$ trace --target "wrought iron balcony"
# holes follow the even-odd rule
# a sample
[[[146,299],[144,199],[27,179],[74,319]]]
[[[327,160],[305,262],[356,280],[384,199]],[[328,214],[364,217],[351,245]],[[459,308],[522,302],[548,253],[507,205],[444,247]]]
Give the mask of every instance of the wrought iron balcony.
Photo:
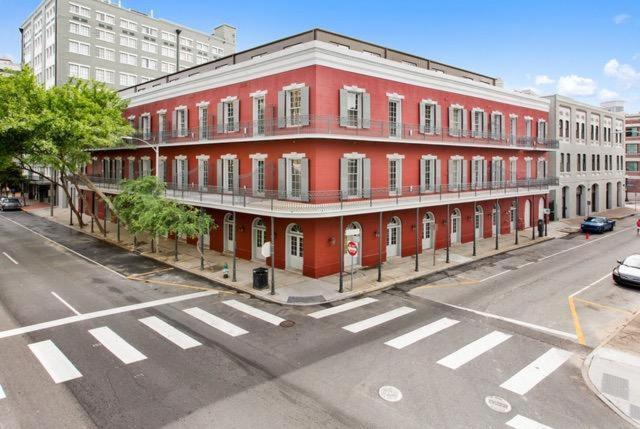
[[[153,144],[165,144],[232,140],[285,138],[298,136],[311,137],[325,137],[330,136],[351,138],[395,141],[478,146],[496,146],[547,150],[559,148],[558,140],[525,136],[513,136],[458,129],[422,127],[418,124],[404,123],[400,124],[383,121],[360,121],[350,124],[348,119],[335,116],[311,115],[307,116],[299,116],[290,121],[279,120],[274,118],[244,123],[231,123],[195,128],[177,128],[170,130],[160,130],[156,133],[137,133],[135,137],[144,139]]]
[[[179,185],[166,183],[165,196],[187,204],[260,214],[270,214],[283,216],[292,215],[300,217],[329,217],[347,213],[353,214],[400,209],[462,203],[466,202],[546,193],[550,186],[558,186],[558,178],[546,178],[514,181],[435,185],[425,189],[417,185],[404,186],[400,189],[376,188],[348,191],[333,190],[302,192],[295,193],[276,190],[263,190],[259,191],[245,187],[228,189],[217,186]],[[108,193],[119,193],[122,181],[91,176],[92,181],[99,187]]]

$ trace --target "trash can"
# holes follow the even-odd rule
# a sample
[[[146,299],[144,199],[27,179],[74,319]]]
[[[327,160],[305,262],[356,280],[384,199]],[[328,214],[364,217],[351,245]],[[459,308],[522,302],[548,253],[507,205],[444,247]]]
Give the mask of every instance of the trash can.
[[[268,269],[264,267],[261,267],[253,269],[253,289],[265,289],[268,285]]]
[[[538,232],[538,236],[541,237],[544,235],[544,221],[541,219],[539,219],[537,225]]]

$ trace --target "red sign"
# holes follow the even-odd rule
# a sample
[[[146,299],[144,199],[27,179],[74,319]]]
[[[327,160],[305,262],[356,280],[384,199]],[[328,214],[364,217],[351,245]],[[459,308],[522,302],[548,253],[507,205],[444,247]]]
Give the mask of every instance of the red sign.
[[[356,256],[358,252],[358,243],[353,241],[349,241],[347,244],[347,253],[352,256]]]

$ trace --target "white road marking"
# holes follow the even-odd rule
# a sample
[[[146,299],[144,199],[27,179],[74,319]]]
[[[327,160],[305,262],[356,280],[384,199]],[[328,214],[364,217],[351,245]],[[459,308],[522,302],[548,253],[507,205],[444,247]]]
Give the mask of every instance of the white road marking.
[[[607,274],[597,280],[577,291],[568,296],[573,297],[583,292],[589,288],[599,283],[607,278],[611,277],[612,273],[607,273]]]
[[[479,283],[489,280],[507,273],[513,271],[509,269],[496,274],[490,276],[485,278],[478,281]]]
[[[129,364],[146,359],[146,356],[128,343],[108,327],[99,327],[101,328],[92,329],[87,331],[93,336],[113,354],[125,364]]]
[[[397,349],[401,349],[423,339],[454,325],[460,322],[445,317],[434,322],[395,338],[384,343],[387,345]]]
[[[524,264],[520,265],[515,268],[520,269],[527,266],[535,263],[535,261],[532,261],[528,262]]]
[[[18,265],[18,262],[8,254],[6,252],[2,252],[10,261],[17,265]]]
[[[21,227],[46,240],[56,245],[61,247],[70,252],[92,263],[105,269],[122,278],[126,279],[126,276],[98,262],[87,257],[73,250],[68,247],[49,238],[13,220],[7,218],[1,215],[0,217]]]
[[[184,312],[211,326],[216,329],[221,331],[233,337],[243,335],[249,332],[227,321],[205,311],[197,307],[193,308],[185,309]]]
[[[63,353],[59,349],[51,340],[46,340],[41,342],[29,344],[28,346],[55,383],[60,383],[82,377],[82,375]]]
[[[517,429],[553,429],[550,427],[542,424],[533,420],[520,415],[517,415],[507,422],[506,421],[506,425],[512,428]]]
[[[470,343],[436,362],[451,369],[456,369],[495,347],[510,338],[512,336],[498,331],[494,331],[481,338]]]
[[[322,318],[343,312],[366,305],[378,301],[378,300],[374,298],[367,297],[353,301],[343,304],[321,310],[308,314],[308,316],[318,319]]]
[[[183,349],[183,350],[199,346],[201,345],[201,343],[159,318],[154,316],[144,318],[138,320],[171,342]]]
[[[408,307],[403,306],[379,315],[345,326],[342,328],[353,333],[356,333],[379,325],[394,319],[405,315],[415,311],[415,309]]]
[[[520,395],[524,395],[563,364],[571,357],[572,353],[567,351],[556,348],[552,348],[546,352],[499,386]]]
[[[264,311],[235,300],[227,300],[222,303],[235,309],[267,322],[277,326],[286,320],[282,318]]]
[[[611,237],[618,234],[636,227],[628,227],[613,233],[610,233],[604,236],[595,239],[591,239],[582,244],[560,251],[550,255],[545,256],[537,260],[539,261],[537,262],[559,255],[593,243],[606,238]]]
[[[184,295],[136,304],[93,312],[50,321],[23,327],[16,328],[0,332],[0,339],[24,334],[32,332],[69,324],[122,313],[174,303],[213,295],[219,293],[216,291],[203,291]]]
[[[443,302],[437,301],[432,301],[439,304],[480,315],[486,317],[503,321],[543,332],[572,340],[577,340],[577,335],[530,323],[514,319],[480,311]]]
[[[79,312],[73,307],[69,304],[56,293],[52,291],[51,290],[51,294],[56,298],[64,305],[77,315],[78,315],[82,314]]]
[[[6,398],[6,395],[1,385],[0,386],[0,400]]]

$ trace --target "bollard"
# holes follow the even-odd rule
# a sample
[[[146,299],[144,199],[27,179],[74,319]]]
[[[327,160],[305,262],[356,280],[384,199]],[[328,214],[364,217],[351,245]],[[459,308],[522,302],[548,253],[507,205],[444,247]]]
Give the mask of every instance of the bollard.
[[[589,240],[590,236],[589,232],[587,232],[589,231],[585,232],[585,239],[588,240]]]

